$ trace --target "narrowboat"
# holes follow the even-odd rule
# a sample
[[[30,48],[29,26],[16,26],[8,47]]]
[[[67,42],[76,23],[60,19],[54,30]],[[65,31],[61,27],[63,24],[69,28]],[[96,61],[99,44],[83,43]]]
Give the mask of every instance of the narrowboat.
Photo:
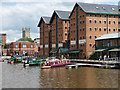
[[[50,68],[55,67],[63,66],[71,64],[70,61],[71,60],[65,59],[60,60],[58,59],[53,59],[43,62],[43,64],[41,68],[42,69],[46,69]]]

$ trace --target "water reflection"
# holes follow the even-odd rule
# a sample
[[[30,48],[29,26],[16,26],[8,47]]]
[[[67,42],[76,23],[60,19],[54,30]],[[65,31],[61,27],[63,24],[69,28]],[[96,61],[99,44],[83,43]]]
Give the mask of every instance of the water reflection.
[[[2,74],[3,80],[2,84],[3,88],[117,88],[118,86],[118,70],[110,69],[102,69],[96,68],[84,67],[80,67],[77,69],[65,69],[65,67],[61,67],[49,69],[42,69],[41,71],[40,67],[32,67],[24,68],[22,65],[22,64],[11,65],[6,63],[3,63]]]

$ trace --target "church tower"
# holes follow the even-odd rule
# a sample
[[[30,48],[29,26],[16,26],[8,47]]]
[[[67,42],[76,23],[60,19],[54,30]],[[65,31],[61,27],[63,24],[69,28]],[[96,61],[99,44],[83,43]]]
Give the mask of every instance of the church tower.
[[[25,28],[26,29],[22,28],[22,38],[30,38],[30,27],[28,28],[25,27]]]

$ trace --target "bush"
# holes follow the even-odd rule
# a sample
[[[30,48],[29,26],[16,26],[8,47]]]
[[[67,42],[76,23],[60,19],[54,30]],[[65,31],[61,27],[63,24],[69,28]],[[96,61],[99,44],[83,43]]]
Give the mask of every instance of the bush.
[[[20,39],[16,41],[24,41],[35,42],[30,38],[20,38]]]

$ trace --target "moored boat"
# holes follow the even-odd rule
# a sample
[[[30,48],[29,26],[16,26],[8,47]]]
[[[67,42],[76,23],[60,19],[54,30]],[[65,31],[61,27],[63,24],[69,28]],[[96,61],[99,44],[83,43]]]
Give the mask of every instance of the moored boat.
[[[44,62],[41,68],[41,69],[45,69],[49,67],[49,68],[56,67],[63,66],[71,64],[70,61],[71,60],[65,59],[60,60],[58,59],[50,59],[52,60],[48,60]]]

